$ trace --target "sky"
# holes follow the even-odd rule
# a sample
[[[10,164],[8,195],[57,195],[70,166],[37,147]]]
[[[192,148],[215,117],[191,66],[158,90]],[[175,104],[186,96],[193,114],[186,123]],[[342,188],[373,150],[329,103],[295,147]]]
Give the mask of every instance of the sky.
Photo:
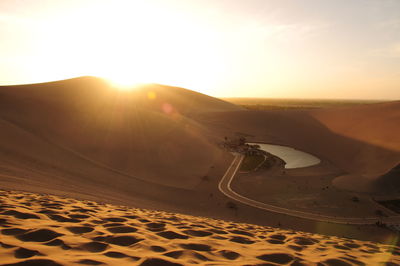
[[[377,99],[400,100],[400,0],[157,0],[0,0],[0,85],[42,82],[89,75],[105,78],[114,84],[126,87],[134,84],[151,82],[183,87],[218,97],[316,98]]]

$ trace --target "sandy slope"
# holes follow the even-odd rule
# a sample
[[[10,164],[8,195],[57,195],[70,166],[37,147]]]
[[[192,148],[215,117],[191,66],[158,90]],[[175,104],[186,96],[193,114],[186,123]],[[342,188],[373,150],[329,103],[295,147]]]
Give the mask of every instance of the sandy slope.
[[[193,110],[199,110],[236,109],[234,105],[197,93],[178,88],[173,88],[157,85],[146,87],[134,92],[121,92],[112,88],[105,82],[95,78],[88,77],[49,83],[7,87],[0,87],[0,117],[13,124],[12,130],[29,132],[52,143],[77,152],[91,159],[123,172],[145,180],[171,186],[190,188],[196,185],[209,169],[221,156],[221,150],[202,135],[204,129],[199,125],[185,116],[184,111],[188,112],[188,106]],[[32,157],[38,157],[34,149],[22,151]],[[1,131],[11,131],[7,123],[3,122]],[[13,149],[22,149],[17,143],[13,143]],[[155,96],[151,99],[146,96],[151,91]]]
[[[364,142],[395,151],[400,151],[400,144],[398,134],[400,130],[400,124],[395,122],[400,120],[400,101],[388,102],[370,105],[364,105],[342,108],[322,109],[316,110],[311,112],[314,117],[328,128],[334,132],[344,136]]]
[[[386,177],[384,182],[378,182],[380,176],[388,172],[400,162],[400,123],[400,102],[373,104],[354,107],[288,111],[247,111],[229,103],[185,89],[151,84],[132,91],[118,91],[103,80],[90,76],[62,81],[18,86],[0,87],[0,134],[7,132],[9,141],[0,143],[0,150],[17,152],[21,155],[40,160],[40,153],[46,164],[53,164],[60,161],[57,153],[47,154],[43,144],[28,144],[44,141],[68,151],[72,151],[89,159],[139,179],[168,186],[190,189],[195,188],[213,165],[220,164],[224,153],[215,145],[225,136],[244,134],[250,139],[292,146],[309,152],[329,161],[344,170],[345,174],[334,182],[340,188],[382,194],[391,193],[398,180]],[[21,135],[30,133],[32,141],[28,142]],[[25,147],[19,144],[25,142]]]
[[[361,135],[368,127],[361,127],[345,134],[338,134],[355,121],[323,124],[328,121],[346,121],[346,112],[332,110],[332,114],[312,113],[305,111],[246,111],[234,105],[192,91],[152,84],[132,92],[119,92],[100,79],[87,77],[63,81],[20,86],[0,87],[0,188],[4,188],[62,195],[124,205],[169,210],[262,224],[283,224],[290,228],[303,228],[315,232],[317,226],[314,222],[262,211],[238,203],[239,211],[235,212],[225,207],[228,199],[218,191],[217,184],[233,159],[232,155],[220,149],[216,143],[226,136],[245,134],[249,139],[289,145],[312,153],[325,160],[329,160],[351,176],[351,180],[356,180],[364,175],[380,173],[390,169],[399,158],[399,151],[392,147],[400,142],[399,135],[391,134],[390,149],[383,145],[387,130],[396,130],[396,115],[387,115],[399,109],[396,104],[391,107],[376,109],[385,120],[379,124],[380,129],[371,137]],[[381,228],[355,228],[318,224],[318,228],[332,234],[383,240],[390,233]],[[44,227],[66,235],[62,237],[72,247],[74,242],[79,243],[90,240],[68,238],[74,235],[62,226],[63,222],[57,223],[44,213],[37,214],[40,219],[28,219],[16,225],[33,229],[36,224],[30,222],[44,222]],[[260,236],[249,251],[244,244],[231,248],[251,264],[262,262],[257,256],[270,252],[263,247],[265,243]],[[216,234],[206,239],[215,250],[220,251],[219,245],[237,245],[228,240],[220,239],[223,243],[213,245]],[[187,218],[183,224],[172,224],[170,229],[182,234],[189,221],[198,218]],[[109,230],[85,220],[79,222],[106,234]],[[194,252],[185,250],[182,256],[189,262],[200,258]],[[393,184],[377,186],[370,182],[368,187],[385,192]],[[42,244],[26,247],[32,249],[39,248],[45,255],[47,248],[57,252],[58,247],[47,247],[42,251]],[[308,253],[296,253],[291,251],[291,255],[306,261]],[[22,245],[14,236],[7,236],[8,244]],[[144,232],[146,239],[159,241],[158,236]],[[219,252],[203,256],[225,260]],[[330,244],[319,238],[323,245],[315,248],[311,253]],[[41,207],[32,201],[34,208],[29,212],[37,212]],[[224,226],[247,227],[220,222]],[[365,107],[373,114],[375,105]],[[205,220],[200,220],[192,226],[199,227]],[[10,212],[1,219],[13,219]],[[177,244],[168,250],[183,248]],[[14,249],[8,249],[8,255],[13,256]],[[105,238],[99,242],[107,242],[111,238]],[[78,205],[87,204],[71,201]],[[117,212],[115,216],[126,215]],[[374,124],[380,119],[377,115]],[[287,251],[286,243],[282,248]],[[360,108],[359,113],[366,112]],[[106,215],[114,215],[112,211]],[[230,239],[235,236],[228,234]]]
[[[394,246],[320,235],[245,224],[241,224],[205,218],[105,204],[89,201],[80,201],[70,198],[63,198],[54,196],[12,191],[0,191],[0,255],[2,265],[121,265],[126,264],[149,265],[190,265],[194,264],[213,265],[318,265],[352,265],[394,265],[400,263],[400,248]]]
[[[400,132],[400,102],[390,102],[392,103],[372,104],[355,107],[308,110],[282,110],[260,111],[239,111],[219,113],[208,113],[199,115],[197,119],[221,135],[231,136],[235,135],[245,135],[250,140],[291,146],[310,153],[329,161],[343,170],[346,174],[346,180],[340,187],[351,190],[381,194],[392,193],[396,180],[391,180],[384,185],[375,184],[378,178],[400,163],[400,135],[396,133]]]
[[[349,174],[338,177],[334,182],[337,187],[349,190],[364,192],[369,192],[386,195],[400,192],[396,189],[400,184],[400,180],[398,176],[390,175],[384,175],[400,163],[400,122],[400,101],[392,102],[346,108],[320,110],[312,112],[312,116],[333,132],[350,140],[348,145],[342,149],[347,153],[344,157],[337,155],[336,163],[347,170]],[[354,145],[354,143],[361,143],[364,145]],[[355,158],[350,161],[349,158]]]

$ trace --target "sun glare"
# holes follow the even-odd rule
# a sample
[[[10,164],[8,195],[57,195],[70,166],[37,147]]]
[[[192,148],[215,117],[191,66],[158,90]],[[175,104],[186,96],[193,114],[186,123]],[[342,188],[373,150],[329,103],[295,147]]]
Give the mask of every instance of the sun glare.
[[[49,17],[40,22],[41,42],[39,46],[47,53],[41,53],[41,60],[33,59],[37,62],[43,62],[35,77],[50,73],[56,76],[60,73],[67,73],[71,75],[92,75],[104,78],[117,87],[123,90],[129,89],[138,84],[149,83],[157,83],[185,87],[210,94],[217,85],[221,70],[225,68],[217,42],[218,36],[211,36],[214,32],[208,25],[196,23],[196,20],[173,10],[169,10],[161,4],[155,5],[142,1],[100,1],[93,5],[80,5],[74,8],[74,15],[72,21],[70,13],[66,12],[65,16]],[[52,66],[58,62],[63,62],[56,70]],[[88,13],[91,13],[88,21]],[[75,43],[69,40],[77,40]]]
[[[142,84],[147,83],[143,80],[135,79],[134,74],[128,75],[129,74],[123,75],[124,74],[118,75],[120,73],[118,73],[114,75],[97,73],[96,76],[102,77],[104,79],[112,86],[117,89],[123,91],[127,91],[132,90],[141,85]]]

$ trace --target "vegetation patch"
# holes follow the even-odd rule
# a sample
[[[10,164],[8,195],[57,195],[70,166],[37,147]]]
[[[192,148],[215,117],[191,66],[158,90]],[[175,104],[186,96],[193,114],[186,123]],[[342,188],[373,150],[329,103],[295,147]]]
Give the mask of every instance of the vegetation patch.
[[[255,170],[265,161],[265,157],[263,155],[259,155],[258,154],[254,155],[246,155],[243,161],[242,162],[240,169],[242,171],[251,171]]]
[[[354,106],[358,105],[378,103],[383,101],[375,100],[348,100],[342,99],[338,100],[320,99],[281,99],[259,98],[223,98],[227,101],[241,106],[247,109],[254,110],[280,110],[303,109],[328,108],[333,107],[339,107]]]

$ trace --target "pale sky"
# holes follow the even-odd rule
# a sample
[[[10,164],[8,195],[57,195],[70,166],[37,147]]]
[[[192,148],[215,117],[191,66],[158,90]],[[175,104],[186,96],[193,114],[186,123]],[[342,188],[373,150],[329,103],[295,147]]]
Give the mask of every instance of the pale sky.
[[[100,76],[111,80],[115,83],[128,85],[136,83],[153,82],[184,87],[218,97],[259,97],[314,98],[400,99],[400,0],[193,0],[0,0],[0,84],[16,84],[48,81],[86,75]]]

